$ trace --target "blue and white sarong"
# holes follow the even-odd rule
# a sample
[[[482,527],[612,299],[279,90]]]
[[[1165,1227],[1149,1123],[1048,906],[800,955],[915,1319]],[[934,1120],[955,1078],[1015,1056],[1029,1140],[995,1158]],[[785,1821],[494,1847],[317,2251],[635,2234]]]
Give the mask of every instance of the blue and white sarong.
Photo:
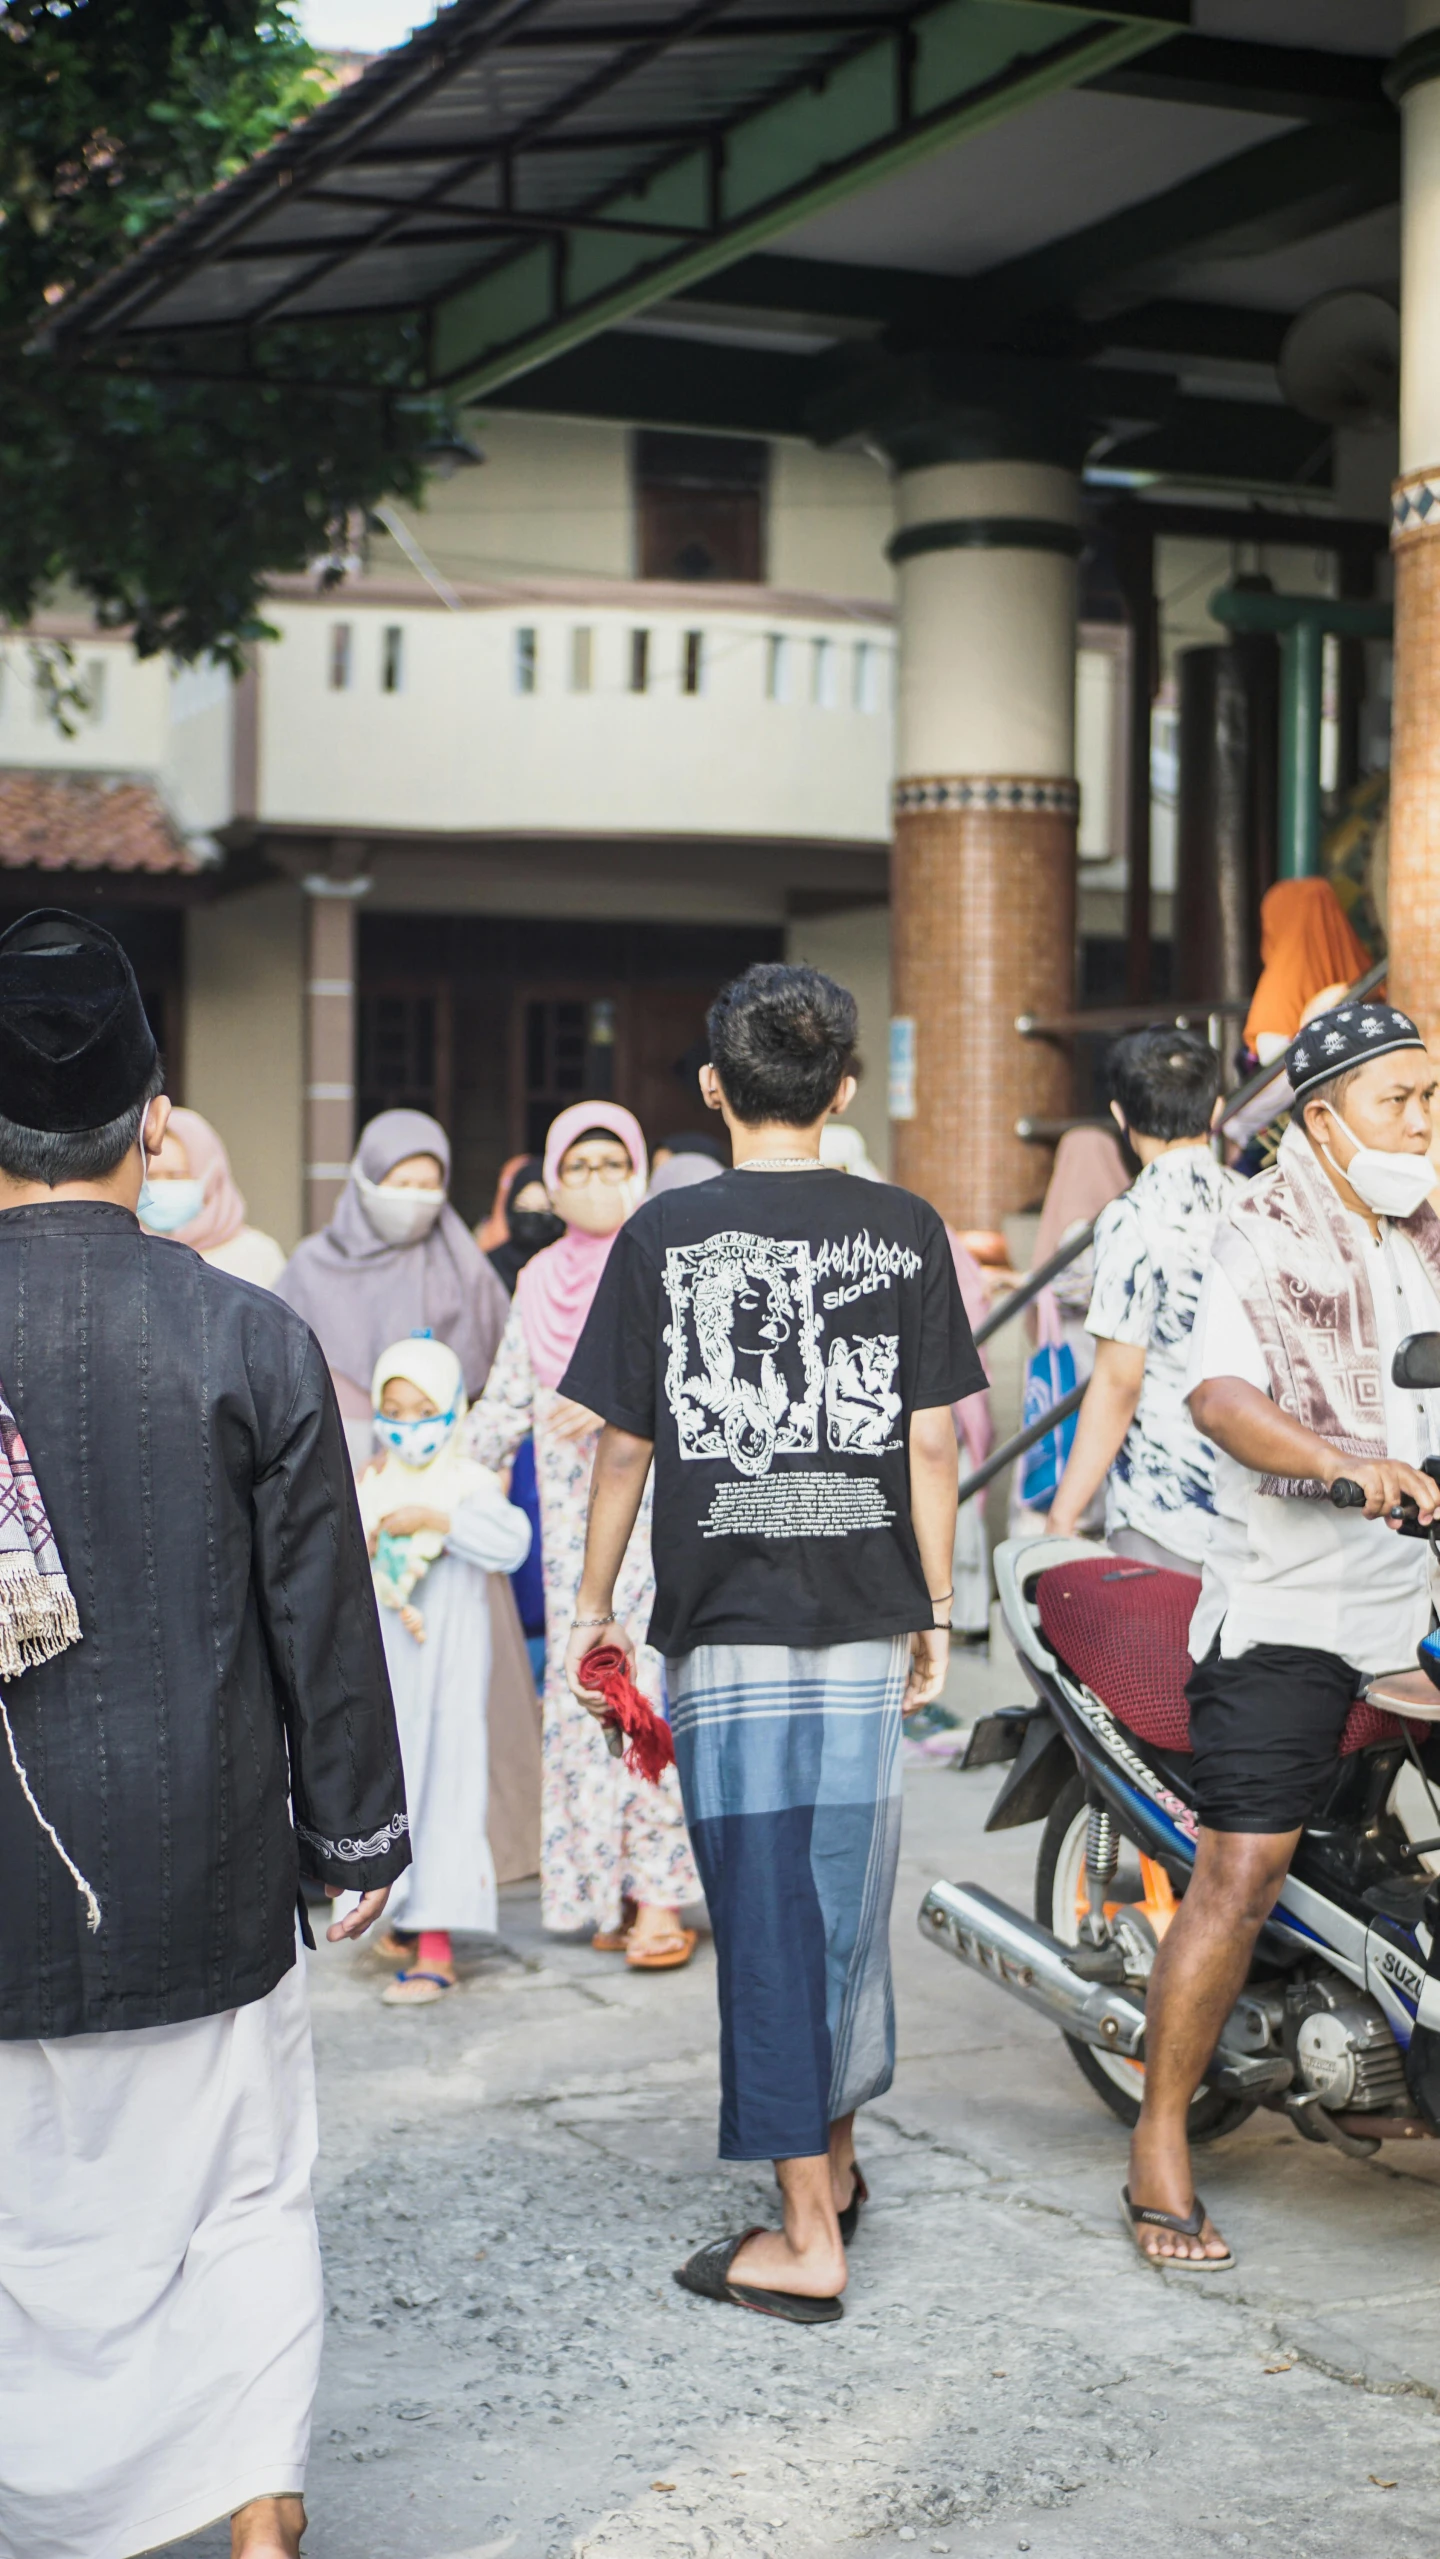
[[[667,1695],[687,1822],[714,1930],[721,2025],[720,2156],[740,2160],[819,2156],[828,2149],[830,2123],[888,2089],[894,2072],[894,2020],[888,1937],[901,1819],[901,1704],[908,1670],[909,1640],[903,1636],[808,1650],[768,1645],[711,1644],[667,1662]]]

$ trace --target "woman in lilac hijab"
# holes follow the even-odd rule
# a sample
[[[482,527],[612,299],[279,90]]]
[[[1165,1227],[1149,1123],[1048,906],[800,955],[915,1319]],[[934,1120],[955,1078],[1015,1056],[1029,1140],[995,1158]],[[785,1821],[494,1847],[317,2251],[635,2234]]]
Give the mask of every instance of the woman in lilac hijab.
[[[386,1347],[414,1332],[428,1331],[460,1359],[466,1395],[473,1401],[484,1387],[510,1309],[505,1289],[447,1197],[451,1162],[450,1142],[436,1119],[415,1110],[391,1110],[372,1119],[360,1136],[349,1179],[326,1229],[302,1241],[277,1282],[277,1292],[313,1326],[335,1379],[343,1413],[370,1422],[369,1384],[375,1361]]]

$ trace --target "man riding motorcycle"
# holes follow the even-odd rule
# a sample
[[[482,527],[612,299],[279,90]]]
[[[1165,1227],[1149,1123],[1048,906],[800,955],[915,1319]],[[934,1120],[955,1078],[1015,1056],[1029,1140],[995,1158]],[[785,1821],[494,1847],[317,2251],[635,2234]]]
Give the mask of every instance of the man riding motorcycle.
[[[1199,1825],[1194,1874],[1155,1963],[1147,2004],[1145,2090],[1124,2200],[1136,2244],[1149,2259],[1197,2272],[1228,2267],[1234,2258],[1194,2195],[1185,2121],[1304,1826],[1335,1770],[1345,1717],[1368,1679],[1407,1660],[1431,1622],[1430,1544],[1387,1536],[1407,1495],[1426,1524],[1440,1511],[1440,1490],[1419,1464],[1440,1442],[1440,1412],[1391,1386],[1391,1355],[1404,1335],[1440,1329],[1440,1219],[1427,1202],[1439,1179],[1429,1161],[1436,1076],[1414,1022],[1388,1005],[1345,1003],[1306,1026],[1286,1053],[1296,1107],[1276,1165],[1230,1205],[1221,1221],[1195,1324],[1187,1386],[1191,1418],[1217,1449],[1216,1512],[1189,1644],[1194,1667],[1187,1689]],[[1342,1477],[1364,1488],[1365,1510],[1335,1511],[1323,1493]]]

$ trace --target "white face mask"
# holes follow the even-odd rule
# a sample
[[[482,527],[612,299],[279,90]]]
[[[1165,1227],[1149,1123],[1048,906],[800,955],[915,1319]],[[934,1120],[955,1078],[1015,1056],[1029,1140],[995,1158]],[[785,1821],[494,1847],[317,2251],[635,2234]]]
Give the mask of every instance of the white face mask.
[[[406,1245],[422,1240],[433,1228],[447,1200],[444,1190],[389,1188],[371,1182],[356,1167],[353,1176],[365,1216],[379,1240],[390,1245]]]
[[[454,1429],[457,1416],[451,1413],[408,1420],[393,1419],[377,1413],[374,1418],[375,1437],[380,1448],[394,1454],[401,1464],[413,1469],[425,1468],[440,1454]]]
[[[172,1235],[199,1216],[204,1203],[204,1183],[197,1179],[186,1178],[144,1182],[138,1205],[140,1223],[150,1232],[161,1235]]]
[[[1328,1148],[1321,1149],[1330,1165],[1374,1214],[1402,1221],[1414,1215],[1440,1181],[1430,1157],[1367,1147],[1357,1142],[1356,1151],[1342,1167]],[[1329,1104],[1325,1106],[1353,1138],[1355,1132]]]

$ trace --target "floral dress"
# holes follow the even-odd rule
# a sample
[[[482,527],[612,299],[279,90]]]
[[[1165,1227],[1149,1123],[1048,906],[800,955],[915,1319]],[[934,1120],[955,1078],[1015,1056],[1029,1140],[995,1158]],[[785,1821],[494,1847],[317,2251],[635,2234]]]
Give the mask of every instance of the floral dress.
[[[541,1866],[542,1924],[557,1932],[618,1927],[623,1899],[671,1908],[701,1897],[673,1766],[656,1788],[634,1778],[608,1750],[600,1724],[570,1695],[562,1669],[584,1558],[589,1493],[598,1429],[577,1440],[559,1438],[550,1425],[562,1398],[536,1381],[518,1309],[513,1307],[484,1393],[469,1417],[469,1446],[482,1466],[506,1467],[526,1435],[533,1432],[540,1513],[546,1616],[546,1668],[543,1694]],[[661,1657],[643,1641],[655,1590],[650,1549],[651,1492],[649,1485],[617,1579],[614,1611],[637,1647],[637,1682],[655,1702],[661,1698]]]

